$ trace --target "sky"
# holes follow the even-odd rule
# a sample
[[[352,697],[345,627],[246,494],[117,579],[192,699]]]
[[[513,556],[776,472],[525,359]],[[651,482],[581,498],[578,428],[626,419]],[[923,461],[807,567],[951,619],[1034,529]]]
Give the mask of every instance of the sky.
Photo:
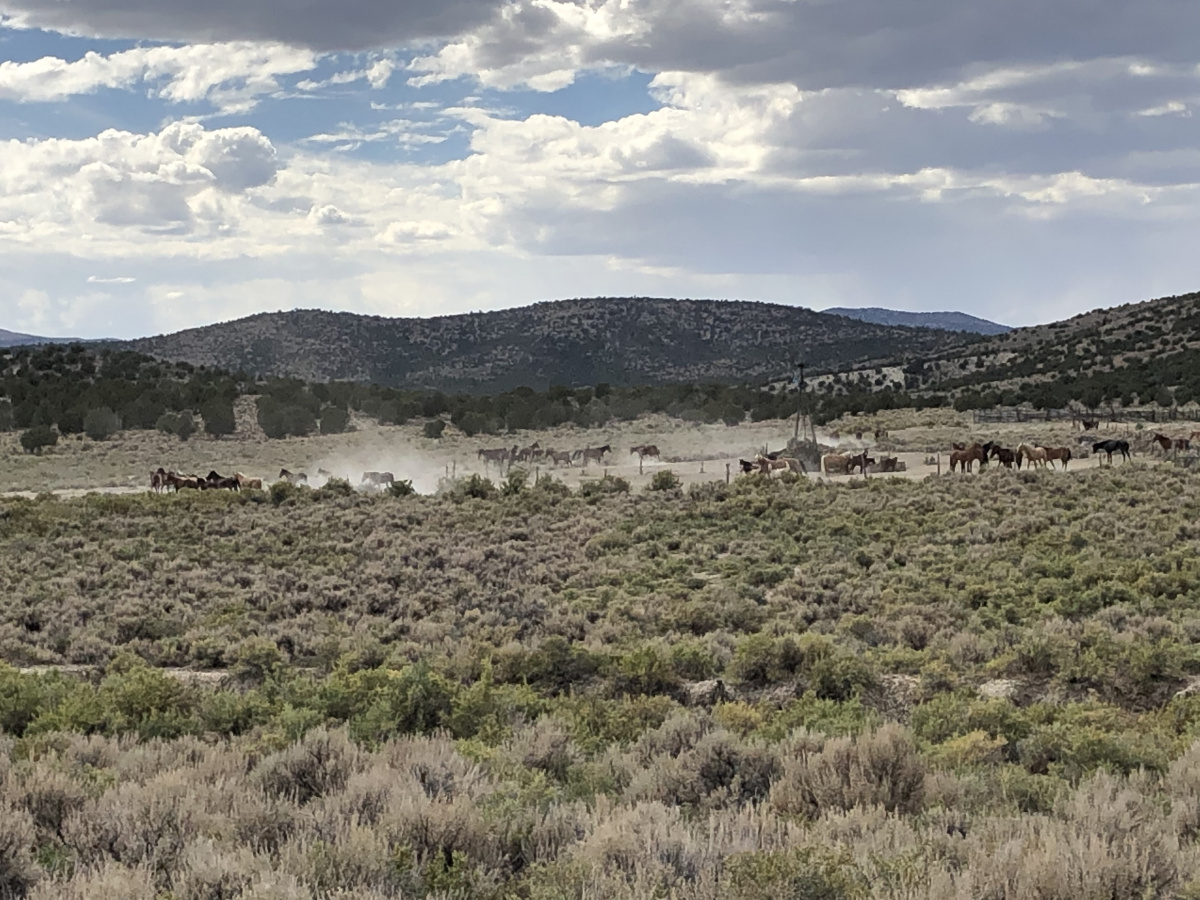
[[[53,336],[129,337],[177,330],[264,311],[315,307],[391,316],[430,316],[577,297],[652,296],[761,300],[809,307],[878,306],[911,310],[955,309],[1014,325],[1048,322],[1091,309],[1200,289],[1200,3],[1191,0],[456,0],[0,0],[0,328]]]

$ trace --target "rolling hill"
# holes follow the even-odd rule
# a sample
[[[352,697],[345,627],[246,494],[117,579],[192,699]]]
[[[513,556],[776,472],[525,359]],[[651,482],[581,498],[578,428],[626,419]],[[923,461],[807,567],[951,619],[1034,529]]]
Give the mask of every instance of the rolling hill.
[[[78,343],[81,339],[66,337],[47,337],[31,335],[0,328],[0,347],[8,347],[27,346],[54,343]]]
[[[407,388],[434,388],[447,391],[491,392],[525,386],[541,389],[553,384],[578,385],[606,382],[617,385],[710,381],[738,381],[776,376],[790,371],[793,359],[804,359],[811,371],[841,369],[895,359],[925,358],[973,340],[959,332],[879,325],[791,306],[735,301],[598,298],[547,302],[507,310],[429,318],[388,318],[308,310],[264,314],[167,335],[125,342],[122,346],[161,358],[262,375],[291,376],[311,381],[347,380]]]
[[[1074,400],[1089,408],[1116,403],[1123,405],[1153,403],[1168,405],[1200,401],[1200,296],[1198,292],[1095,310],[1051,324],[1014,329],[1004,334],[985,337],[971,344],[932,352],[928,358],[888,369],[884,386],[902,388],[914,394],[940,393],[960,400],[960,405],[984,407],[1028,402],[1040,407],[1062,407]],[[860,366],[851,372],[841,374],[828,390],[849,391],[880,386],[877,369]]]

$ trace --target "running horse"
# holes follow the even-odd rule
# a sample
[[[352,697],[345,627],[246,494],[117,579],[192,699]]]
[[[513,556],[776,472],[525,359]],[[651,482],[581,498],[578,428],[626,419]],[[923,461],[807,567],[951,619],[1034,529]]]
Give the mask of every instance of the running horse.
[[[293,473],[286,469],[281,469],[278,478],[283,481],[286,481],[294,485],[301,484],[307,485],[308,481],[306,473],[302,472]]]
[[[630,448],[630,455],[637,455],[640,461],[648,457],[657,459],[661,459],[659,449],[656,445],[650,444],[645,445],[638,445]]]

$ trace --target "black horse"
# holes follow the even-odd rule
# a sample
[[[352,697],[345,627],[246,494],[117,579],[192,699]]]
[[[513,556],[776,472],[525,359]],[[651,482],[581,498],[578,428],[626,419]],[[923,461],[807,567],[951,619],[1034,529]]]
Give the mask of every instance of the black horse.
[[[1111,439],[1098,442],[1092,444],[1092,452],[1095,454],[1102,452],[1106,453],[1108,465],[1112,464],[1113,454],[1119,452],[1122,456],[1123,460],[1127,461],[1131,459],[1129,445],[1128,441],[1122,440]]]

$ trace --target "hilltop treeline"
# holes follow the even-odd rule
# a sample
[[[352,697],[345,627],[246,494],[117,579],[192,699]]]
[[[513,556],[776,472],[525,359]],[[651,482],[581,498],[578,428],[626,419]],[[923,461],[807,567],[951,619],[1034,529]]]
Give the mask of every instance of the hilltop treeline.
[[[30,438],[25,449],[36,450],[62,435],[84,433],[100,440],[120,430],[157,428],[185,439],[200,428],[217,437],[235,432],[234,402],[240,397],[254,397],[258,423],[270,439],[347,430],[352,412],[375,418],[382,424],[397,425],[416,420],[447,420],[467,435],[508,433],[570,424],[592,428],[654,412],[693,422],[736,424],[794,416],[801,398],[777,385],[689,384],[618,388],[605,383],[583,388],[552,387],[540,392],[527,387],[490,395],[405,390],[346,382],[313,383],[287,378],[255,379],[243,373],[161,361],[135,352],[107,349],[96,352],[77,344],[0,350],[0,430],[22,429]],[[822,423],[847,413],[911,406],[943,405],[943,397],[913,397],[901,391],[804,397],[805,410]]]

